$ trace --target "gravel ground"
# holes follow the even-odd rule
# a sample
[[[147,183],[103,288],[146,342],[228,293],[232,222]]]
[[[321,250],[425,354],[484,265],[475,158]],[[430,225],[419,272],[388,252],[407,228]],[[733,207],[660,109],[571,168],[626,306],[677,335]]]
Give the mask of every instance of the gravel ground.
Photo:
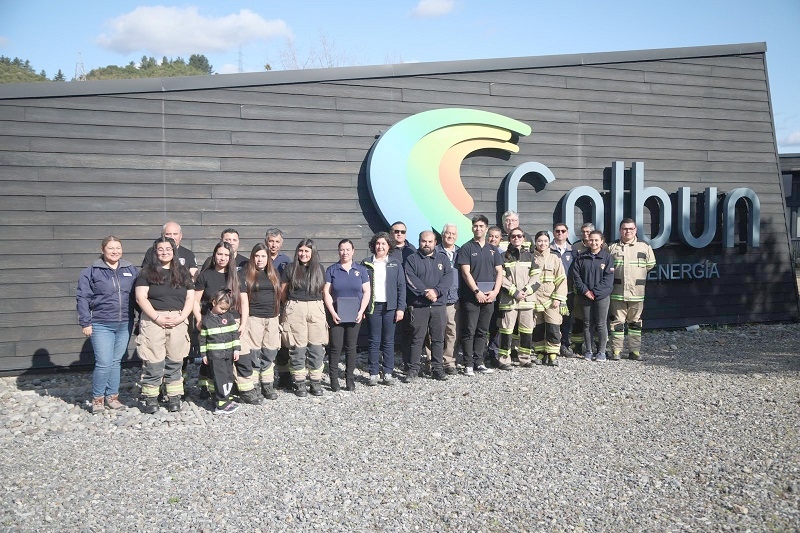
[[[122,395],[130,409],[91,416],[85,409],[90,373],[0,378],[0,473],[0,530],[173,531],[253,530],[273,531],[798,531],[800,520],[800,324],[721,328],[691,332],[645,332],[646,360],[599,363],[566,358],[558,368],[536,367],[473,377],[457,376],[444,383],[421,378],[412,385],[380,386],[299,399],[287,392],[263,406],[244,406],[231,417],[213,416],[204,403],[192,397],[179,413],[141,414],[136,405],[136,369],[124,370]]]

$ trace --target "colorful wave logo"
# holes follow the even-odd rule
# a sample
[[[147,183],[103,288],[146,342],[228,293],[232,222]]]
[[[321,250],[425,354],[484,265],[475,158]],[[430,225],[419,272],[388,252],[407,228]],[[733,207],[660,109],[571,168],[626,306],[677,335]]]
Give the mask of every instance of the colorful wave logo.
[[[369,156],[367,178],[373,202],[388,225],[400,219],[407,225],[409,241],[415,244],[418,234],[423,231],[433,229],[439,232],[446,223],[457,224],[460,244],[472,238],[470,218],[464,216],[474,209],[474,201],[464,186],[460,172],[461,163],[470,154],[481,149],[498,149],[516,153],[520,148],[511,141],[513,134],[528,136],[532,131],[528,125],[502,115],[484,111],[468,109],[448,108],[423,112],[404,119],[393,126],[380,137]]]

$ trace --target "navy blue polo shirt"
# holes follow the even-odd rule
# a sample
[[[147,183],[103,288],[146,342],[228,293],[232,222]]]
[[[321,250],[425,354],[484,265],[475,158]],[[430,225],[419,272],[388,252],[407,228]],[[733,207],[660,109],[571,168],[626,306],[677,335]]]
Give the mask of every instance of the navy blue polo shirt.
[[[366,267],[358,263],[353,262],[349,271],[345,270],[339,262],[337,262],[328,267],[325,272],[325,282],[331,284],[331,296],[335,300],[340,297],[354,297],[360,300],[363,296],[363,283],[369,283],[369,275]]]
[[[475,240],[471,240],[463,245],[458,252],[456,263],[461,271],[461,265],[468,265],[471,275],[476,283],[483,282],[495,282],[497,275],[496,267],[504,265],[502,255],[498,248],[486,242],[483,247]],[[460,293],[462,296],[468,294],[473,294],[466,282],[460,284]]]

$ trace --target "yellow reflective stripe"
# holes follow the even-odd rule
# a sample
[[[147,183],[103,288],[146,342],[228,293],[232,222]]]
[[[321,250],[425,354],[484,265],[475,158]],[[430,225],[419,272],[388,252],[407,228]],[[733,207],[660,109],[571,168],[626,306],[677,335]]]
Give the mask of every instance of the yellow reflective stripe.
[[[235,340],[230,342],[220,343],[209,343],[201,346],[201,353],[204,347],[207,350],[222,350],[241,347],[241,344],[239,340]]]
[[[223,326],[215,328],[204,329],[200,332],[202,336],[207,336],[225,333],[233,332],[238,330],[239,326],[235,322],[232,324],[227,326]]]

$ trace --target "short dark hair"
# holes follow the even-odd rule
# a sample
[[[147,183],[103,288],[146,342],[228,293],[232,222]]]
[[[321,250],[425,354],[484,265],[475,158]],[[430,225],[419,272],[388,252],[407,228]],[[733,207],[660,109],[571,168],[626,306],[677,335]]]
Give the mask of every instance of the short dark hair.
[[[478,222],[482,222],[486,225],[488,226],[489,224],[488,218],[484,215],[483,214],[479,214],[472,217],[471,221],[473,225]]]
[[[569,228],[567,224],[563,222],[558,222],[553,225],[553,229],[558,228],[556,227],[562,226],[566,229],[569,230]]]
[[[375,251],[375,247],[377,240],[381,239],[385,239],[389,246],[390,251],[394,249],[394,244],[392,239],[388,232],[381,231],[374,234],[370,240],[368,245],[370,250],[374,255]]]
[[[225,234],[235,234],[239,237],[239,232],[234,228],[227,228],[222,231],[220,235],[220,239],[223,239]]]
[[[399,224],[407,227],[407,226],[404,222],[397,220],[399,221],[395,221],[397,222],[392,223],[390,227],[392,227]]]
[[[621,228],[623,224],[634,224],[635,227],[636,223],[634,219],[632,218],[625,218],[620,222],[620,226]]]
[[[602,231],[598,230],[594,230],[589,233],[589,236],[597,234],[598,235],[600,235],[602,241],[605,241],[605,237]]]

